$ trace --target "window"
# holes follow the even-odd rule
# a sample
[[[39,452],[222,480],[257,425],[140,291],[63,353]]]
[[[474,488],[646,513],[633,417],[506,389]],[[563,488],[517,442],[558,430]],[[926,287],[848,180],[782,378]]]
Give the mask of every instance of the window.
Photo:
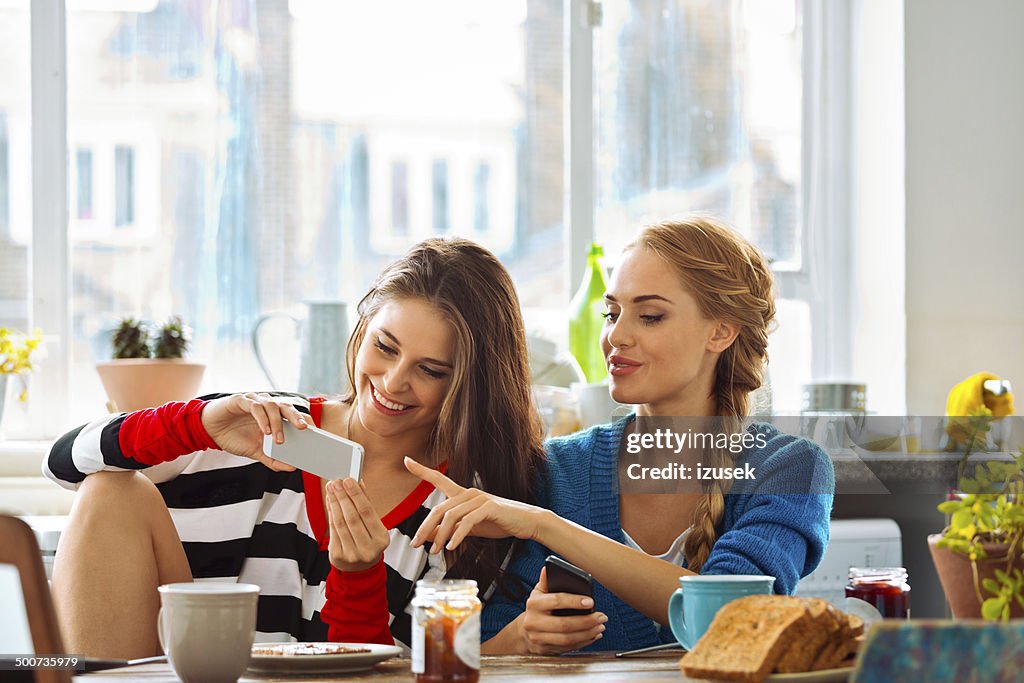
[[[28,34],[28,0],[0,3],[0,73],[0,327],[28,328],[31,321],[29,311],[29,285],[32,236],[31,185],[29,174],[18,170],[30,168],[31,129],[29,125],[30,79],[30,56]],[[14,418],[8,417],[6,421],[9,425]],[[8,433],[16,433],[14,429],[7,428]],[[10,404],[6,411],[12,412]]]
[[[10,225],[10,194],[9,185],[10,181],[9,174],[9,144],[7,126],[7,116],[0,112],[0,235],[7,235]]]
[[[410,232],[408,167],[408,163],[397,161],[392,163],[391,180],[391,190],[392,194],[391,207],[391,229],[396,235],[407,236]]]
[[[71,140],[69,204],[73,220],[104,224],[73,235],[68,265],[72,296],[49,304],[72,320],[67,377],[60,380],[77,399],[65,424],[38,422],[39,431],[57,431],[103,411],[104,398],[92,365],[104,351],[104,334],[125,313],[152,319],[179,313],[195,328],[194,354],[209,361],[205,389],[268,388],[249,346],[252,327],[264,311],[302,312],[301,299],[358,300],[381,268],[422,238],[439,233],[475,238],[500,256],[516,280],[528,325],[562,341],[570,257],[595,236],[612,255],[642,221],[680,211],[712,209],[753,238],[773,259],[781,280],[783,327],[773,341],[791,353],[772,360],[779,406],[795,407],[800,382],[818,371],[807,359],[820,352],[819,328],[841,335],[841,327],[820,324],[820,305],[810,288],[812,269],[829,276],[807,235],[842,222],[813,220],[805,168],[809,151],[826,152],[803,118],[830,97],[807,99],[807,68],[822,55],[806,48],[808,35],[823,46],[821,23],[807,21],[819,4],[789,0],[605,2],[602,25],[584,29],[595,49],[572,52],[562,0],[335,3],[306,0],[270,3],[224,2],[199,13],[188,0],[151,2],[71,3],[39,21],[66,22],[68,136]],[[593,190],[566,187],[564,73],[582,64],[593,71],[594,96],[576,122],[593,119]],[[9,185],[9,223],[22,251],[1,243],[0,311],[27,311],[28,290],[6,285],[9,261],[27,264],[24,244],[33,231],[15,174]],[[5,69],[0,84],[0,144],[9,139],[11,160],[27,149],[27,113],[8,94],[12,69]],[[28,3],[0,6],[0,36],[26,42],[6,19],[27,16]],[[594,221],[570,224],[563,211],[566,195],[593,208]],[[57,41],[62,32],[41,27],[39,40]]]
[[[115,227],[122,227],[134,224],[135,220],[135,151],[130,147],[120,145],[115,147],[114,166],[115,179],[114,184]]]
[[[91,150],[81,148],[76,151],[75,158],[76,187],[75,198],[75,213],[78,220],[83,221],[90,220],[94,218],[93,197],[93,154]]]
[[[445,234],[450,230],[449,208],[448,163],[442,159],[436,159],[432,165],[432,229],[435,234]]]
[[[490,166],[486,163],[480,163],[476,167],[473,179],[473,229],[479,233],[487,233],[489,225]]]

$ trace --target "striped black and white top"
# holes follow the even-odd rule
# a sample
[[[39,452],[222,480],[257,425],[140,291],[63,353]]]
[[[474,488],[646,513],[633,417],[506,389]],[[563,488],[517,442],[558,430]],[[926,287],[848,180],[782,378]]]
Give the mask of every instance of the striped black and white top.
[[[351,642],[376,642],[359,637],[366,614],[387,614],[387,624],[396,643],[407,646],[411,641],[411,601],[418,578],[443,578],[445,571],[443,554],[428,554],[429,544],[413,549],[410,541],[429,510],[444,500],[443,494],[424,482],[383,519],[392,539],[382,558],[387,581],[383,589],[358,590],[369,579],[346,575],[331,568],[327,552],[328,537],[319,478],[303,471],[275,472],[249,458],[218,450],[201,425],[201,412],[204,402],[227,394],[217,394],[185,403],[172,403],[160,408],[104,417],[69,432],[56,442],[43,466],[43,474],[65,488],[75,490],[85,477],[95,472],[140,470],[155,483],[167,504],[196,581],[237,581],[260,585],[256,642],[345,640]],[[320,400],[289,394],[285,397],[319,424]],[[347,581],[352,581],[350,590],[339,589]]]

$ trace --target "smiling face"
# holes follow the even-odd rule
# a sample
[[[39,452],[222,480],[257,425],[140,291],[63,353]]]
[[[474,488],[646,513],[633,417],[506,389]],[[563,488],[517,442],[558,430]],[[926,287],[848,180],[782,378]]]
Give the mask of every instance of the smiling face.
[[[399,299],[385,303],[369,321],[355,360],[355,373],[358,417],[364,428],[381,437],[417,432],[430,433],[437,420],[451,384],[455,337],[452,325],[435,307],[421,299]]]
[[[667,261],[648,249],[640,247],[627,251],[612,275],[606,296],[607,316],[600,340],[610,375],[611,395],[617,402],[640,405],[638,412],[643,415],[699,416],[715,414],[715,403],[712,392],[716,360],[735,338],[735,326],[709,319],[702,314],[694,297],[684,286],[678,274]]]

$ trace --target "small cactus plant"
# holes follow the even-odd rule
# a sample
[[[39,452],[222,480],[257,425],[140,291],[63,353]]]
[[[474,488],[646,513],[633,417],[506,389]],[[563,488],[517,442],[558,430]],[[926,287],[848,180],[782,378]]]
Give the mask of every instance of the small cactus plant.
[[[155,358],[183,358],[188,347],[190,339],[190,332],[179,316],[171,316],[159,331],[153,345],[153,354]]]
[[[132,317],[126,317],[120,321],[119,326],[115,331],[112,339],[113,347],[113,358],[117,359],[136,358],[150,358],[149,339],[149,334],[144,322],[137,320]]]
[[[190,342],[190,331],[179,316],[171,316],[153,335],[150,331],[154,326],[150,323],[130,317],[122,319],[112,338],[114,359],[140,358],[179,359],[184,357]]]

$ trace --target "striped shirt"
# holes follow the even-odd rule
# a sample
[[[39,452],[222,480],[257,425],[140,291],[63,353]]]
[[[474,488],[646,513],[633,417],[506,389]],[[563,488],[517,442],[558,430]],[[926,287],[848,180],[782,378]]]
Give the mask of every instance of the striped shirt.
[[[416,580],[442,578],[445,572],[443,554],[429,555],[429,544],[413,549],[410,541],[429,510],[444,500],[444,496],[425,481],[382,519],[390,534],[390,543],[376,567],[362,572],[340,572],[331,566],[327,551],[329,538],[319,478],[303,471],[276,472],[251,459],[219,450],[202,426],[201,413],[205,402],[228,394],[219,394],[130,413],[107,416],[69,432],[56,442],[42,468],[45,475],[63,487],[74,491],[89,473],[139,470],[154,482],[163,497],[182,542],[195,581],[237,581],[260,585],[256,642],[295,641],[394,642],[407,646],[411,641],[411,604]],[[307,398],[292,394],[278,394],[319,425],[323,398]]]

